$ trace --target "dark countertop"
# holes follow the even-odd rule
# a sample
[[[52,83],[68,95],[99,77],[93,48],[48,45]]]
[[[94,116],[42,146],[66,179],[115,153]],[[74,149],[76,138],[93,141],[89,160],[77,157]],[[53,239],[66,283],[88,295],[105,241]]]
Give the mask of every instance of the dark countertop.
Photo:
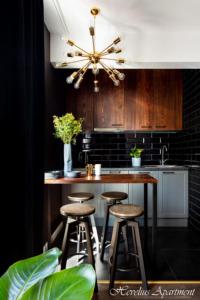
[[[105,174],[107,175],[93,176],[89,176],[81,175],[80,177],[76,178],[70,178],[64,177],[66,178],[51,179],[47,179],[45,180],[45,184],[63,184],[84,183],[155,183],[155,185],[158,181],[157,179],[147,174]]]
[[[133,167],[115,168],[102,168],[102,171],[147,171],[145,172],[151,171],[170,170],[170,171],[172,170],[176,171],[181,170],[188,170],[189,167],[187,166],[172,166],[174,167],[166,166],[155,166],[151,165],[153,166],[149,166]],[[85,169],[83,168],[75,168],[75,170],[85,171]]]

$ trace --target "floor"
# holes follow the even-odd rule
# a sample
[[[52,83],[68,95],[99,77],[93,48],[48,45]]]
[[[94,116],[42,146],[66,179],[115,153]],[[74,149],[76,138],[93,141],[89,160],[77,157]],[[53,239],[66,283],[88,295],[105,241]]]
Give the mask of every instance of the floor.
[[[116,275],[116,279],[114,288],[112,291],[113,295],[110,295],[108,286],[109,280],[109,268],[107,260],[109,247],[106,250],[104,263],[99,260],[99,255],[95,255],[95,263],[98,282],[98,293],[94,293],[92,300],[107,300],[116,299],[114,300],[131,299],[139,300],[148,299],[185,299],[200,300],[200,233],[188,228],[158,228],[157,237],[157,244],[156,267],[155,272],[152,274],[148,264],[148,251],[145,253],[148,284],[148,290],[144,291],[141,286],[139,273],[135,272],[118,272]],[[71,243],[70,251],[72,255],[68,261],[66,266],[70,267],[77,264],[77,256],[74,254],[76,250],[75,244]],[[124,263],[124,256],[122,255],[118,261],[118,265],[123,261]],[[108,238],[109,240],[111,236],[111,228],[110,230]],[[120,243],[120,246],[123,251],[123,243]],[[143,241],[143,234],[141,228],[141,237]],[[87,258],[84,258],[83,262],[87,262]],[[101,233],[101,228],[98,228],[98,232]],[[148,293],[148,297],[144,293]]]
[[[158,228],[157,239],[157,244],[156,267],[154,274],[150,273],[150,267],[148,267],[148,255],[145,255],[147,268],[147,276],[148,280],[173,280],[171,281],[180,280],[200,280],[200,233],[191,229],[185,228]],[[103,263],[100,260],[98,255],[95,255],[97,277],[100,282],[109,279],[109,271],[107,259],[108,257],[108,247],[105,254],[105,259]],[[118,272],[116,276],[116,280],[139,280],[141,276],[136,272],[132,273]],[[77,262],[77,257],[73,255],[75,251],[74,245],[72,242],[71,251],[72,256],[68,262],[69,267]],[[122,255],[119,259],[118,263],[120,264],[120,260],[124,262],[124,256]],[[123,243],[121,243],[121,248],[123,251]],[[101,232],[101,228],[98,228],[98,232]],[[108,237],[109,240],[111,234],[111,230]],[[141,231],[141,237],[142,235],[142,229]]]

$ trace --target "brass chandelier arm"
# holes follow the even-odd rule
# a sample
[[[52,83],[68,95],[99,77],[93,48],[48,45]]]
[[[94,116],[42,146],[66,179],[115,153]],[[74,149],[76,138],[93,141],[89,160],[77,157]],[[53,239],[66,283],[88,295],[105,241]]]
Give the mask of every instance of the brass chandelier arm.
[[[86,59],[82,59],[68,62],[66,63],[69,64],[85,61],[88,61],[90,59],[88,58],[84,58]]]
[[[106,73],[110,76],[110,75],[114,74],[112,70],[111,69],[110,71],[108,66],[103,64],[103,63],[99,61],[99,63],[103,68]]]
[[[99,51],[99,55],[101,55],[109,48],[113,45],[114,45],[114,42],[113,42],[110,44],[104,49],[100,52]]]
[[[114,59],[114,58],[101,57],[102,60],[108,60],[115,61],[121,63],[125,63],[125,60],[121,58]]]
[[[77,77],[84,69],[84,72],[82,74],[84,75],[86,72],[91,63],[90,61],[88,62],[81,68],[77,71]]]
[[[73,46],[77,48],[82,51],[88,55],[90,55],[90,53],[80,47],[74,43]]]

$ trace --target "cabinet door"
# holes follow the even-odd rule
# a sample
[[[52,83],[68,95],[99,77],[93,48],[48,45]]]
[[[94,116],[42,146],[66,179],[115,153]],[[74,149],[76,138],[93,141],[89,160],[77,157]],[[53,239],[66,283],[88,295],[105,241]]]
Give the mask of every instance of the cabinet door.
[[[120,81],[120,86],[117,87],[113,85],[112,81],[106,76],[100,76],[99,82],[100,82],[100,92],[93,95],[94,99],[94,128],[124,128],[124,83]]]
[[[154,100],[154,122],[153,120],[154,125],[153,130],[177,130],[182,129],[182,93],[181,74],[179,70],[154,70],[153,73]]]
[[[153,86],[153,71],[151,70],[138,70],[136,77],[136,82],[135,103],[135,113],[134,111],[135,119],[134,130],[150,130],[150,132],[153,128],[153,105],[154,105],[153,101],[154,97],[153,92],[154,91]]]
[[[159,198],[161,199],[160,204],[160,209],[159,213],[160,217],[165,218],[188,218],[188,171],[161,171],[160,182]]]
[[[129,203],[130,203],[142,206],[143,208],[144,200],[144,185],[142,184],[129,184]],[[148,184],[148,217],[152,218],[152,192],[153,192],[152,188],[152,184]],[[157,171],[151,171],[147,172],[143,171],[129,171],[130,174],[148,174],[158,179],[159,179],[159,172]],[[159,200],[158,202],[158,212],[159,210]]]

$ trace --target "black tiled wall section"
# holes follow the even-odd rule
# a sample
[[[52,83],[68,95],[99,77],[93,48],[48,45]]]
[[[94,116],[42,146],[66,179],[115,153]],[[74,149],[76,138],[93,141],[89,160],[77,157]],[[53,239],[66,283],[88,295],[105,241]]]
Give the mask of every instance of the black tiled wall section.
[[[183,124],[184,130],[176,134],[175,139],[170,148],[171,154],[172,159],[178,163],[200,164],[200,70],[184,70],[183,73]]]
[[[141,157],[142,161],[142,164],[158,164],[161,157],[160,150],[163,145],[167,146],[168,150],[170,150],[171,144],[174,140],[175,133],[92,133],[91,146],[91,151],[88,156],[90,163],[101,163],[103,167],[131,167],[131,158],[129,155],[130,149],[136,145],[144,150]],[[78,157],[78,152],[81,151],[81,137],[79,137],[76,147],[76,157]],[[165,157],[170,163],[170,151],[165,153]],[[76,160],[76,166],[84,166],[84,160],[81,162]]]
[[[200,70],[185,70],[183,74],[183,78],[184,88],[183,92],[184,100],[183,113],[184,131],[177,135],[177,142],[172,149],[174,154],[173,158],[183,162],[186,160],[188,164],[196,165],[200,165]],[[200,168],[191,168],[189,172],[189,224],[199,230],[200,230]]]

